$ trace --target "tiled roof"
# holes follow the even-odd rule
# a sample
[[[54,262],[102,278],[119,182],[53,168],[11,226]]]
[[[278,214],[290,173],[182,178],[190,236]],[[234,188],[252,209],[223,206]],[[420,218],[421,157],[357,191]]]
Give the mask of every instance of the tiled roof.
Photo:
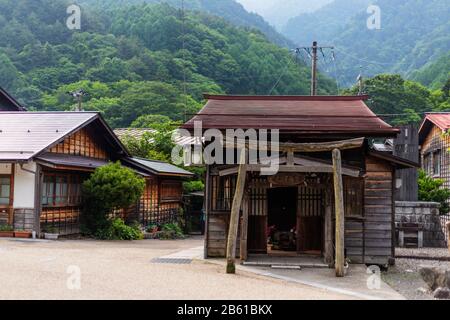
[[[193,173],[183,169],[171,164],[164,162],[140,158],[130,158],[131,161],[139,164],[153,171],[157,174],[163,175],[165,174],[185,176],[193,176]]]

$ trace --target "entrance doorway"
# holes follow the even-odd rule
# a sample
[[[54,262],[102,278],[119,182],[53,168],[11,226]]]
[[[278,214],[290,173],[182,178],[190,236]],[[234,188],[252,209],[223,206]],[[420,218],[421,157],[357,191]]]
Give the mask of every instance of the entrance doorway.
[[[290,252],[295,254],[297,250],[297,240],[296,236],[297,222],[297,203],[298,187],[281,187],[268,190],[268,208],[267,253],[276,255]]]

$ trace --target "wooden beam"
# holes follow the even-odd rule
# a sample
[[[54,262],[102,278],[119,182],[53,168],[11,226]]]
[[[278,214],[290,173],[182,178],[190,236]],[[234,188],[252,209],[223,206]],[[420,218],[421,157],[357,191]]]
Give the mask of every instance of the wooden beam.
[[[325,192],[325,203],[324,226],[324,233],[325,237],[324,250],[324,260],[327,265],[332,266],[333,260],[333,232],[332,209],[332,195],[333,193],[331,188],[327,188]]]
[[[335,149],[343,150],[359,148],[363,146],[365,137],[358,138],[345,140],[325,142],[303,143],[291,143],[279,142],[278,147],[279,151],[288,152],[290,151],[295,152],[322,152],[331,151]],[[231,141],[229,145],[245,145],[247,149],[268,150],[272,149],[269,142],[265,146],[259,145],[258,141],[252,141],[237,139],[235,141]],[[223,144],[227,146],[227,141],[224,141]]]
[[[227,249],[226,254],[227,262],[226,273],[235,273],[235,268],[236,246],[238,229],[239,221],[239,214],[242,202],[247,173],[245,161],[246,159],[246,154],[245,149],[241,149],[240,163],[238,173],[235,192],[232,205],[230,216],[229,231],[228,229]]]
[[[345,264],[344,247],[344,235],[345,231],[344,222],[344,214],[343,191],[342,173],[341,162],[341,153],[339,149],[335,149],[332,151],[333,165],[334,189],[335,207],[336,222],[335,225],[335,268],[337,277],[343,277],[345,272],[344,269]]]
[[[246,192],[244,195],[242,207],[243,209],[243,213],[241,223],[240,247],[240,260],[242,261],[246,261],[248,256],[247,247],[248,225],[248,220],[249,214],[248,209],[248,195]]]
[[[278,167],[278,172],[294,172],[307,173],[311,172],[320,173],[333,173],[333,166],[329,165],[312,165],[302,166],[298,165],[292,166],[286,165],[282,165]],[[341,168],[342,174],[354,177],[360,177],[360,171],[358,170],[343,168]],[[224,169],[219,171],[219,175],[223,176],[235,174],[238,172],[239,168],[237,165],[236,167]],[[247,165],[247,172],[257,172],[261,171],[261,168],[269,168],[268,166],[258,165]]]

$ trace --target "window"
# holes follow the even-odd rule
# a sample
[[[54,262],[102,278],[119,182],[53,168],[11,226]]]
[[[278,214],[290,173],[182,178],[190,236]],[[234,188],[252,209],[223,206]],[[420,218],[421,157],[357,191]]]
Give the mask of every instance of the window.
[[[218,176],[212,176],[212,209],[215,210],[227,210],[225,211],[231,210],[232,200],[233,202],[234,193],[236,182],[236,176],[226,176],[222,177]]]
[[[364,208],[363,202],[364,186],[364,180],[360,178],[344,177],[343,184],[344,189],[343,193],[344,199],[345,216],[350,217],[362,217]]]
[[[11,178],[8,176],[0,176],[0,205],[9,205],[10,201],[11,191]]]
[[[78,175],[64,174],[59,174],[45,173],[44,176],[42,188],[42,206],[60,206],[79,205],[81,201],[81,179]]]
[[[433,172],[431,172],[432,162],[431,163],[432,154],[430,153],[428,153],[424,155],[424,159],[423,168],[425,172],[429,175]]]
[[[440,151],[438,150],[433,153],[433,176],[439,176],[440,174],[441,163],[440,162]]]

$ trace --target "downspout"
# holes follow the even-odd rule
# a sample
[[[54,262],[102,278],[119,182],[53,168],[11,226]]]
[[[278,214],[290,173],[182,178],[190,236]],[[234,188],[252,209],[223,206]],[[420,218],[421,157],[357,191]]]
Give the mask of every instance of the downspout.
[[[41,178],[41,167],[37,162],[36,165],[36,171],[34,171],[24,168],[24,163],[22,162],[18,165],[20,165],[20,169],[25,172],[27,172],[34,175],[35,177],[35,190],[34,209],[35,213],[34,218],[35,216],[34,223],[34,230],[33,230],[38,238],[40,237],[40,217],[41,209],[40,202]]]

